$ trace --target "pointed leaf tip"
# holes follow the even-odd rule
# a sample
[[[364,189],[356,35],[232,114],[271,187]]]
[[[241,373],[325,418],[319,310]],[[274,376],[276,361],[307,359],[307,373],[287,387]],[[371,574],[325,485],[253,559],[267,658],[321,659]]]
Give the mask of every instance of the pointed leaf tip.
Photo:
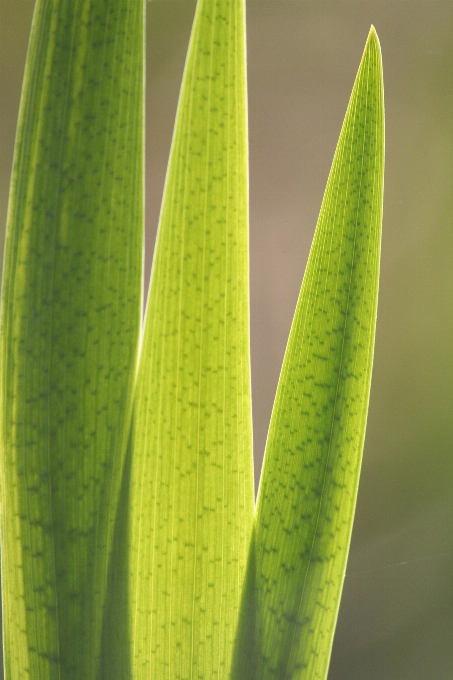
[[[369,46],[373,44],[377,49],[379,53],[379,55],[381,51],[379,38],[375,28],[373,24],[371,24],[370,30],[368,36],[365,48],[365,52]]]

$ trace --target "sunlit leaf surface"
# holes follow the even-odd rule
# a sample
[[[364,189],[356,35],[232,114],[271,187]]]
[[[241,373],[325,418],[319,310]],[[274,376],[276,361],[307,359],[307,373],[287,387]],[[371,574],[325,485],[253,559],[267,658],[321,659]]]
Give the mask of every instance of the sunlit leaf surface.
[[[130,574],[132,659],[135,679],[227,678],[253,511],[248,310],[248,234],[244,0],[240,0],[201,0],[198,4],[181,93],[155,253],[136,398],[133,436],[131,561]]]
[[[108,560],[130,415],[140,324],[142,267],[143,187],[143,4],[141,0],[37,0],[21,105],[8,221],[2,305],[1,362],[1,437],[2,573],[5,667],[7,680],[97,679]]]
[[[247,589],[244,598],[233,677],[242,680],[313,680],[326,678],[350,540],[367,414],[374,342],[381,233],[384,152],[384,121],[381,56],[377,35],[371,29],[349,104],[331,170],[285,356],[271,421],[258,500],[256,524],[249,562]]]

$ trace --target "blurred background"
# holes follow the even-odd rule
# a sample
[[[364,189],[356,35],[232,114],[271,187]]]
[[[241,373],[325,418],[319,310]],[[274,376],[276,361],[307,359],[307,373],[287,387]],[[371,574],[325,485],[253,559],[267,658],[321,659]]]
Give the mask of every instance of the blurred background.
[[[383,51],[386,105],[386,166],[382,266],[373,385],[356,519],[329,680],[453,680],[453,174],[453,1],[449,0],[248,0],[248,60],[250,151],[251,307],[251,343],[256,477],[258,481],[266,434],[283,354],[335,146],[370,25],[375,24]],[[153,0],[148,3],[147,120],[147,196],[146,275],[148,279],[175,111],[195,0]],[[2,0],[0,7],[1,142],[0,187],[0,230],[3,238],[16,120],[33,0]]]

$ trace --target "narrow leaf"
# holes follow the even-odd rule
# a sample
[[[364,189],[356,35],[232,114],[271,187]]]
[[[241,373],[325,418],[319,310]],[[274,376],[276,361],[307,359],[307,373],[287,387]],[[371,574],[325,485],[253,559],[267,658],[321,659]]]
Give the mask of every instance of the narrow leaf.
[[[375,330],[382,212],[384,121],[381,56],[377,35],[372,27],[365,48],[333,162],[287,348],[272,415],[259,494],[255,531],[249,561],[247,589],[244,596],[233,677],[250,679],[311,680],[326,677],[345,570],[356,499],[369,396]]]
[[[253,508],[248,309],[248,208],[244,0],[198,0],[181,93],[155,253],[135,406],[131,503],[132,507],[130,586],[132,612],[131,625],[134,678],[228,678]]]
[[[2,579],[5,667],[7,680],[76,678],[97,680],[108,561],[130,417],[140,325],[142,274],[143,181],[143,0],[38,0],[34,17],[21,105],[8,219],[2,299],[1,368],[1,425]]]

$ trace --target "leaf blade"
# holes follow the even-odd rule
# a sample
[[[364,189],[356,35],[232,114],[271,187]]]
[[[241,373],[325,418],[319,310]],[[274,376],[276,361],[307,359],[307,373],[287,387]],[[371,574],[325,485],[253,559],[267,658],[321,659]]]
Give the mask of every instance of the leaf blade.
[[[2,408],[2,590],[4,612],[5,666],[7,677],[97,677],[108,561],[130,413],[140,324],[142,277],[143,183],[143,7],[141,1],[109,3],[94,0],[72,3],[42,0],[36,6],[25,75],[10,198],[2,298],[1,392]]]
[[[134,677],[200,677],[227,677],[253,507],[248,318],[248,259],[247,168],[244,1],[200,2],[197,8],[180,99],[153,266],[136,400],[132,481],[131,582]]]
[[[377,299],[382,205],[384,149],[382,70],[379,42],[372,27],[364,52],[333,162],[285,356],[271,421],[260,487],[248,578],[237,645],[233,677],[268,678],[326,678],[350,539],[364,437],[370,385]]]

